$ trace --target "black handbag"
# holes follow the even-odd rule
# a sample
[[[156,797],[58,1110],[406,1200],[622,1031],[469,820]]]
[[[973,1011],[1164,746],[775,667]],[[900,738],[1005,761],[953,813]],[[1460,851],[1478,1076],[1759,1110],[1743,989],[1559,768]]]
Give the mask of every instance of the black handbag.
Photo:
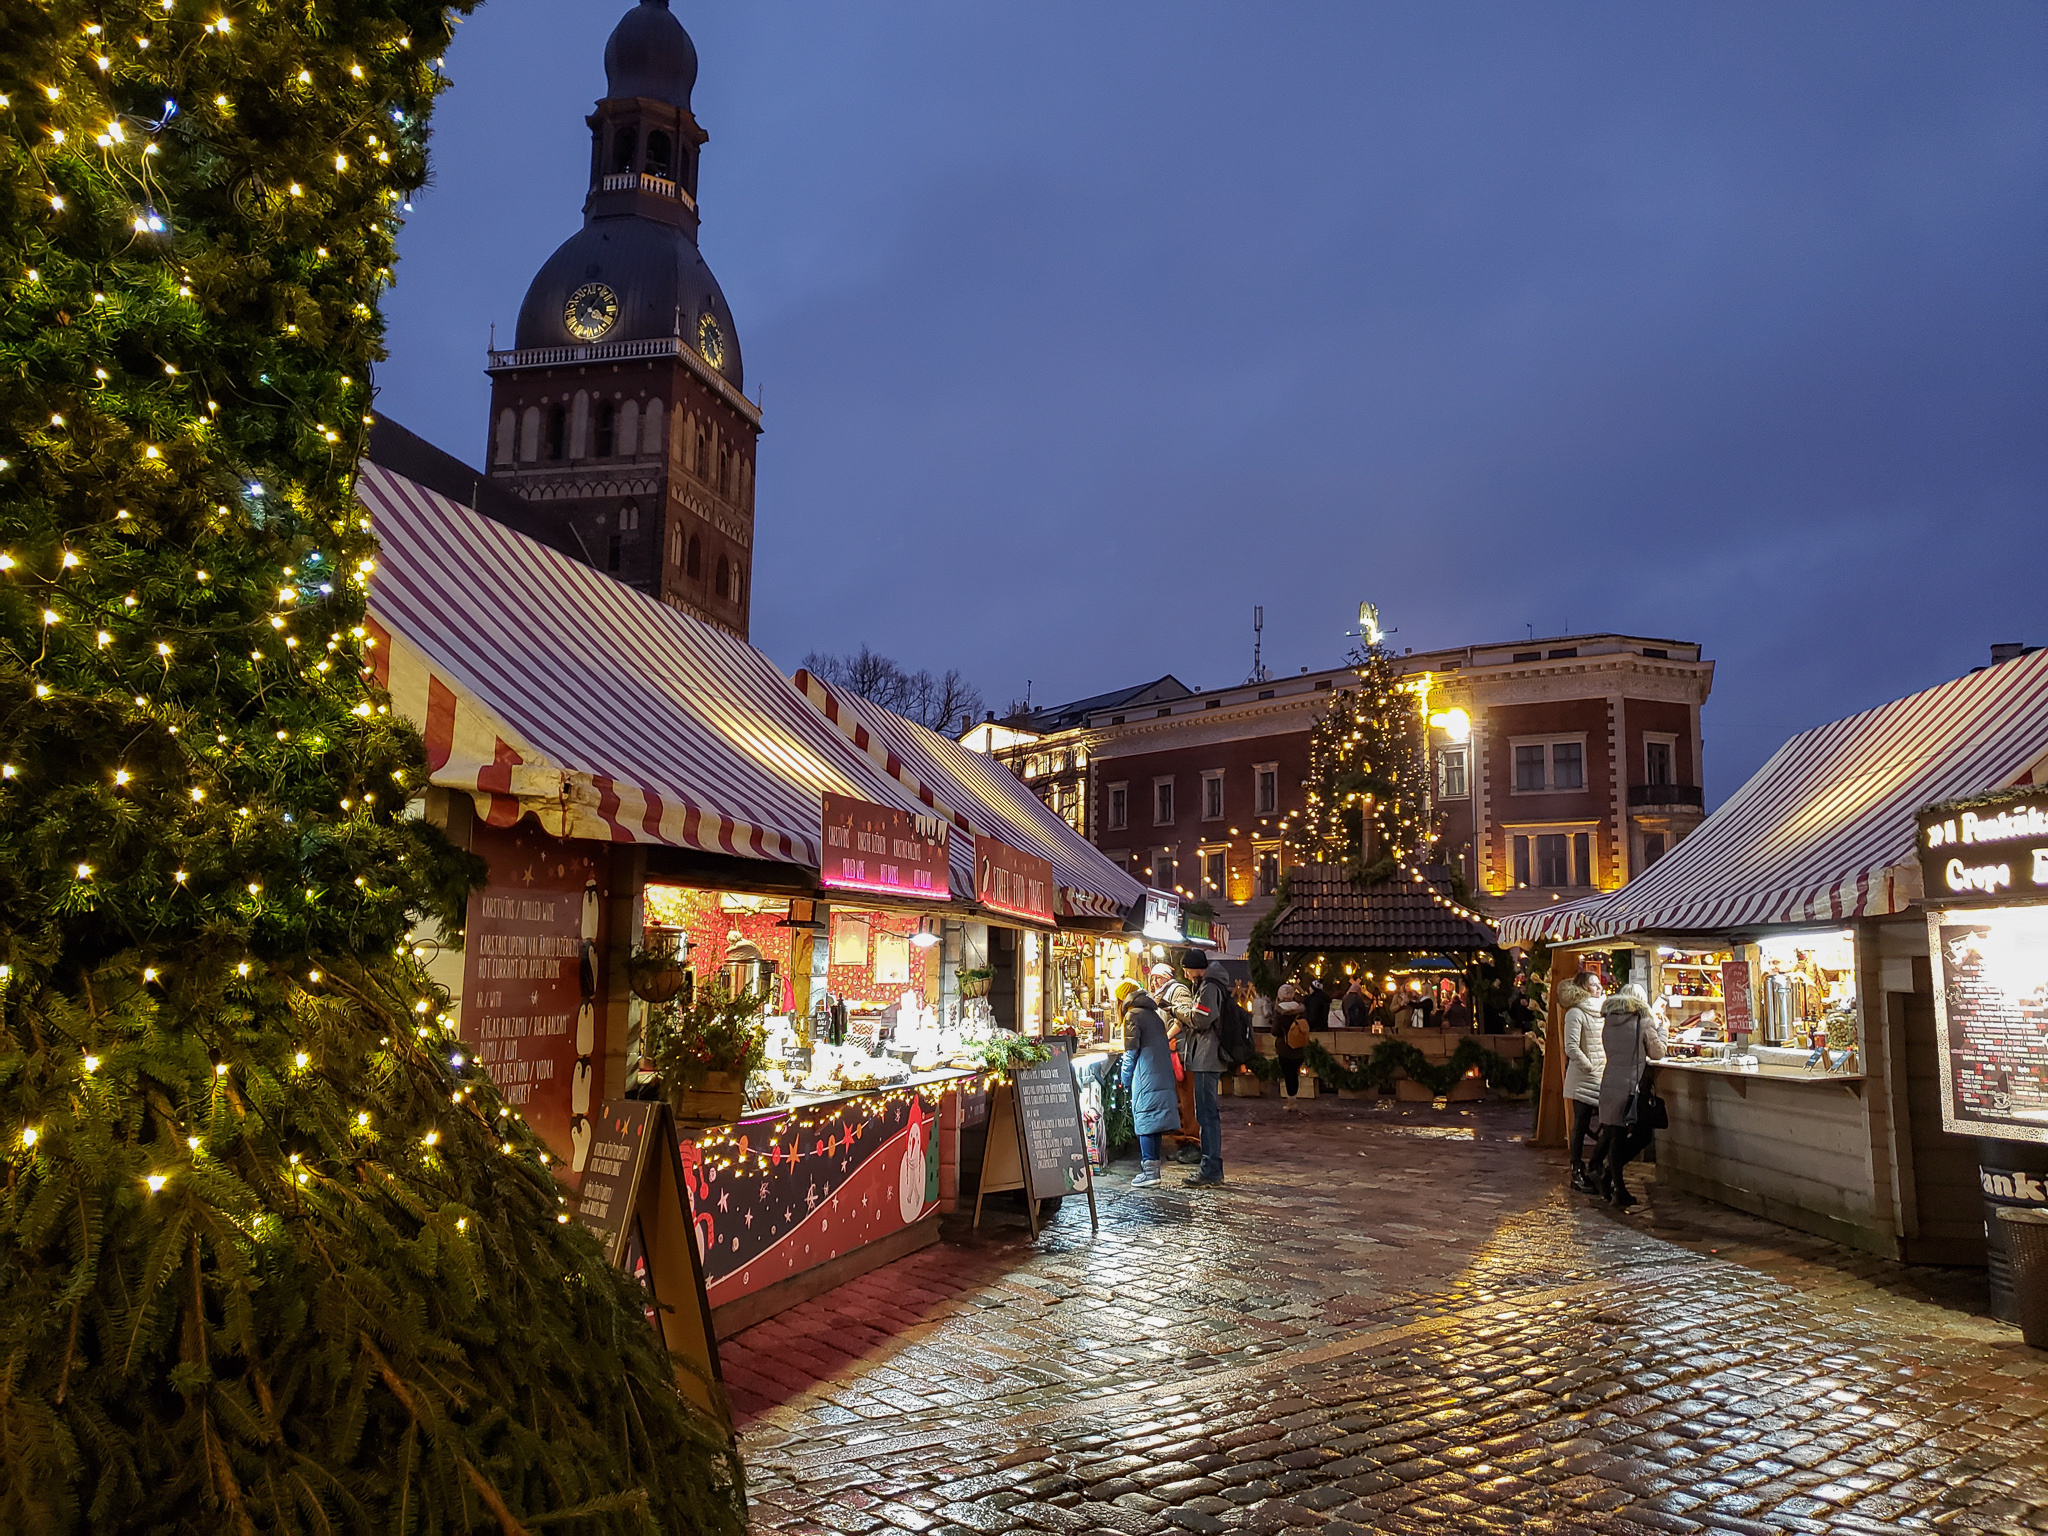
[[[1669,1124],[1667,1104],[1654,1090],[1655,1066],[1646,1065],[1641,1079],[1636,1089],[1630,1096],[1624,1108],[1623,1123],[1638,1130],[1654,1131],[1667,1128]],[[1642,1050],[1642,1027],[1639,1018],[1638,1029],[1638,1050]]]

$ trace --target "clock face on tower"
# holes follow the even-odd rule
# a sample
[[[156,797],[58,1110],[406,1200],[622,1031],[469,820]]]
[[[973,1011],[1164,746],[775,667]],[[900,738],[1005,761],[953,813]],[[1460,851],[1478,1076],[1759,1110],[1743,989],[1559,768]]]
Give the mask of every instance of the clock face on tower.
[[[699,350],[706,362],[722,370],[724,358],[724,342],[721,330],[715,317],[707,312],[701,318],[699,328]]]
[[[564,316],[566,327],[575,336],[584,341],[595,341],[608,333],[617,320],[619,304],[617,294],[602,282],[588,282],[574,290],[565,305]]]

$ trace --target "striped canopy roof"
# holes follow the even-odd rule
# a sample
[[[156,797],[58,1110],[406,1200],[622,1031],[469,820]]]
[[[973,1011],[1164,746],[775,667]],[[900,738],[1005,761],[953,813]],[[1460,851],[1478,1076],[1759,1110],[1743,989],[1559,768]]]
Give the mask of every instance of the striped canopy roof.
[[[923,804],[946,811],[961,829],[994,838],[1051,862],[1058,883],[1057,916],[1121,917],[1144,894],[1144,886],[1109,860],[1049,808],[1002,763],[800,669],[794,685],[849,742]]]
[[[1793,737],[1735,795],[1647,872],[1612,893],[1502,919],[1501,942],[1592,940],[1635,934],[1711,933],[1750,927],[1838,921],[1905,911],[1918,897],[1917,870],[1899,870],[1915,857],[1915,811],[1926,805],[2016,784],[2048,755],[2048,650],[2041,650]]]
[[[363,464],[357,489],[382,547],[369,601],[377,670],[397,709],[422,729],[434,785],[471,792],[487,822],[509,826],[530,810],[555,835],[620,842],[645,842],[818,868],[822,794],[828,791],[928,815],[930,810],[819,714],[768,659],[750,646],[375,464]],[[965,900],[973,895],[971,838],[954,837],[951,887]]]

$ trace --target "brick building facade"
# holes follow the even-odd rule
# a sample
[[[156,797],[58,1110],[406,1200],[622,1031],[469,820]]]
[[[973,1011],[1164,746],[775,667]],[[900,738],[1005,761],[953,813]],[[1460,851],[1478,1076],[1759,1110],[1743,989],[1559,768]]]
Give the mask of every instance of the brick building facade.
[[[1699,718],[1714,671],[1694,643],[1604,633],[1441,650],[1400,657],[1405,675],[1428,686],[1434,803],[1441,831],[1436,857],[1456,867],[1483,908],[1494,916],[1619,885],[1662,855],[1705,815]],[[1000,734],[976,727],[996,753],[1105,853],[1151,884],[1213,901],[1238,953],[1289,861],[1280,826],[1303,806],[1309,736],[1331,692],[1351,679],[1342,668],[1214,690],[1189,690],[1172,678],[1008,721]]]

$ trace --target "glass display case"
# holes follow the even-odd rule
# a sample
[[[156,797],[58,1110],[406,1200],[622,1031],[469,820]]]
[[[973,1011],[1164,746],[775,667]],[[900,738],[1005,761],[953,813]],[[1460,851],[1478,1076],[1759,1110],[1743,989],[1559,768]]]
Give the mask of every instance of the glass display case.
[[[1720,947],[1665,944],[1650,952],[1651,996],[1667,1021],[1668,1059],[1675,1066],[1789,1077],[1860,1076],[1863,1060],[1854,933],[1845,929],[1775,935]]]

